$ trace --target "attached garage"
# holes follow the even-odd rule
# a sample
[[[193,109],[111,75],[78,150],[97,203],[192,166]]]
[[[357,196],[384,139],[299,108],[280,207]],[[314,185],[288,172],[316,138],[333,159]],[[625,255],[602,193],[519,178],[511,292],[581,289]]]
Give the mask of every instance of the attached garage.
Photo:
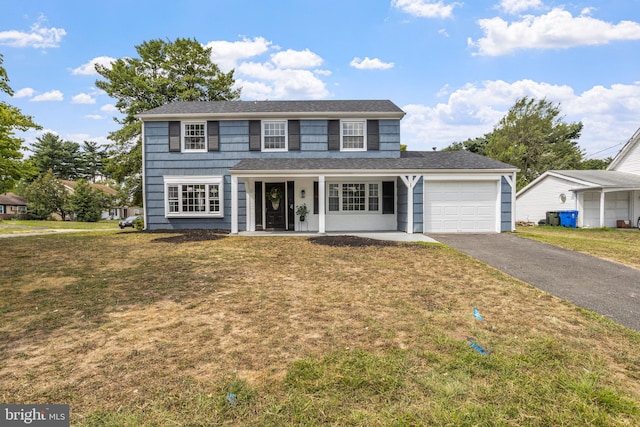
[[[500,189],[499,180],[474,181],[466,180],[452,180],[450,181],[426,181],[424,192],[425,222],[425,232],[440,233],[500,232]]]

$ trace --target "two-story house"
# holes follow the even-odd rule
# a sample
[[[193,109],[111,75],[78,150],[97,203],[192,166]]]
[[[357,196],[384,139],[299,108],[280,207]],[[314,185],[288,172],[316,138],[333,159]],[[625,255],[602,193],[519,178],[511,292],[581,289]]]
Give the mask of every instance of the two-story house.
[[[153,109],[137,116],[143,123],[143,173],[145,225],[147,229],[221,229],[236,233],[243,231],[278,230],[325,232],[372,231],[437,232],[498,232],[514,230],[515,176],[517,168],[470,152],[401,152],[400,122],[405,113],[389,100],[326,101],[252,101],[176,102]],[[308,214],[301,218],[297,213],[301,205],[307,206]]]

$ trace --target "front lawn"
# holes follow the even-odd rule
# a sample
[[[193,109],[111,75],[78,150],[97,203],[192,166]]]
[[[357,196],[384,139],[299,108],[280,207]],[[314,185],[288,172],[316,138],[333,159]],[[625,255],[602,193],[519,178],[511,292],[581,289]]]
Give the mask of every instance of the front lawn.
[[[601,228],[596,229],[555,227],[551,226],[541,226],[523,227],[519,226],[516,231],[519,236],[547,243],[575,251],[581,252],[621,263],[636,268],[640,268],[640,231],[636,229],[629,229]]]
[[[2,403],[70,403],[72,424],[92,426],[183,425],[329,425],[344,426],[411,425],[518,425],[529,426],[640,425],[640,334],[549,295],[442,245],[384,245],[369,240],[292,237],[243,237],[201,233],[196,235],[126,232],[47,235],[4,239],[0,291],[0,392]],[[474,306],[483,320],[474,317]]]
[[[117,229],[119,220],[102,220],[95,222],[61,221],[37,220],[0,220],[0,234],[32,232],[41,232],[46,229],[69,229],[92,230]]]

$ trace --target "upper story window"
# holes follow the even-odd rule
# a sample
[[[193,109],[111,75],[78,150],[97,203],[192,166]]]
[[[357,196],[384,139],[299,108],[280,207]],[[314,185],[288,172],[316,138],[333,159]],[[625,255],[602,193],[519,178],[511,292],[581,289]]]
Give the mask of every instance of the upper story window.
[[[366,128],[364,120],[354,120],[352,121],[341,121],[341,151],[366,151]]]
[[[263,151],[287,151],[287,123],[286,119],[281,121],[262,121],[262,147]]]
[[[183,151],[206,151],[206,122],[185,122],[183,125]]]

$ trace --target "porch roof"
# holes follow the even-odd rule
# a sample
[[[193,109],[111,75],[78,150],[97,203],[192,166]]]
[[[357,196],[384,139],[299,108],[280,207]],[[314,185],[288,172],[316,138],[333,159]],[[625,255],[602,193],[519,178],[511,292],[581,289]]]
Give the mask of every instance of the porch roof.
[[[549,171],[554,173],[578,180],[583,181],[583,186],[574,188],[571,191],[586,191],[594,189],[619,189],[622,191],[627,190],[640,189],[640,175],[629,173],[615,171],[601,170],[559,170],[555,171]]]
[[[378,172],[382,171],[404,173],[411,171],[436,171],[440,172],[451,171],[459,172],[463,171],[472,172],[516,172],[517,168],[507,164],[472,153],[464,151],[436,152],[403,152],[400,158],[260,158],[243,160],[229,170],[233,174],[262,171],[268,172],[283,171],[291,173],[296,172],[324,171],[328,172],[347,171]]]

